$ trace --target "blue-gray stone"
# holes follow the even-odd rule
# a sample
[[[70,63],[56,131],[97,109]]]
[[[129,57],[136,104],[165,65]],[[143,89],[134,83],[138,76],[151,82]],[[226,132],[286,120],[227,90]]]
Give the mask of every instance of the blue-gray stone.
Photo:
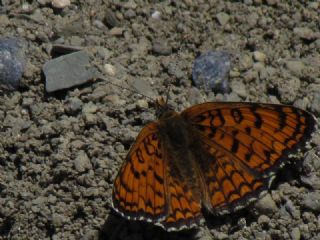
[[[228,79],[231,64],[230,63],[230,57],[228,53],[224,52],[219,52],[209,51],[199,56],[194,62],[192,75],[194,84],[198,87],[203,87],[207,91],[213,90],[216,92],[225,93],[230,91]]]
[[[17,89],[20,85],[20,80],[24,71],[26,61],[24,51],[23,45],[24,47],[23,41],[15,38],[0,38],[0,84],[10,89]]]

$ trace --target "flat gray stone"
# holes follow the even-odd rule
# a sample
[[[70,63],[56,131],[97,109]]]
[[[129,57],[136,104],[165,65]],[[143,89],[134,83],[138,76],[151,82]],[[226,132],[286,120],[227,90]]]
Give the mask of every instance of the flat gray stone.
[[[81,51],[69,54],[51,60],[46,63],[43,67],[43,71],[45,75],[46,79],[46,92],[53,92],[59,90],[65,89],[80,85],[87,82],[96,76],[96,71],[94,67],[90,67],[89,56],[86,52]]]

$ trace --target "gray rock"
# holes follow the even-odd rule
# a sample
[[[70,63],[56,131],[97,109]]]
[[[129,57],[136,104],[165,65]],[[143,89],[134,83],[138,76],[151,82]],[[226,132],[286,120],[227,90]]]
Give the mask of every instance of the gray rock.
[[[129,9],[124,13],[124,17],[127,19],[128,19],[132,18],[136,16],[136,12],[134,10],[130,9]]]
[[[302,61],[294,60],[289,60],[291,61],[287,61],[286,64],[287,69],[291,72],[296,76],[301,76],[302,73],[305,67],[305,65]]]
[[[320,113],[320,92],[315,92],[313,96],[313,98],[311,102],[311,109],[313,112]]]
[[[310,175],[306,176],[301,176],[301,178],[300,178],[303,183],[308,187],[314,190],[320,190],[320,177],[316,174],[318,173],[311,173]]]
[[[244,0],[244,4],[248,5],[252,5],[253,3],[253,1],[251,0]]]
[[[184,70],[183,72],[180,67],[175,63],[171,63],[167,66],[167,70],[168,72],[171,76],[175,76],[178,79],[183,79],[185,76]]]
[[[124,28],[120,27],[115,27],[113,28],[109,31],[110,35],[115,36],[122,36],[123,32],[124,32]]]
[[[243,71],[247,70],[253,66],[253,61],[251,56],[247,55],[244,55],[240,58],[239,63],[239,68],[242,72]]]
[[[296,77],[291,77],[293,78],[286,80],[288,81],[280,80],[279,79],[278,86],[278,90],[282,101],[286,101],[291,102],[295,100],[299,91],[300,91],[301,85],[301,83],[300,79]]]
[[[300,229],[296,227],[295,227],[291,230],[290,235],[292,240],[300,240],[301,238],[301,236]]]
[[[304,99],[300,99],[300,98],[295,101],[293,105],[296,107],[306,110],[307,108],[310,104],[310,102],[308,98],[306,97],[302,98]]]
[[[317,36],[310,28],[306,27],[297,27],[293,29],[293,31],[296,35],[302,39],[309,40],[314,40],[318,37]]]
[[[216,239],[220,240],[224,240],[229,238],[227,234],[222,232],[217,232],[215,235]]]
[[[77,112],[81,110],[83,103],[79,98],[75,97],[71,98],[68,101],[68,106],[70,111],[73,112]]]
[[[19,118],[14,117],[10,114],[11,115],[7,115],[2,123],[2,126],[8,127],[12,128],[14,132],[19,132],[19,131],[28,129],[31,126],[32,122],[30,121]]]
[[[0,38],[0,84],[10,89],[17,89],[20,85],[20,80],[24,71],[26,63],[25,55],[24,50],[24,45],[23,41],[15,38]]]
[[[253,57],[255,61],[260,62],[265,62],[266,60],[266,56],[263,52],[257,51],[256,50],[253,54]]]
[[[246,90],[246,87],[243,82],[239,81],[233,81],[231,84],[231,88],[233,92],[234,92],[241,97],[246,98],[248,94]]]
[[[187,97],[188,101],[191,105],[193,105],[198,104],[202,102],[203,102],[202,97],[200,92],[197,88],[193,87],[188,91]]]
[[[136,104],[138,108],[143,109],[147,109],[148,107],[148,101],[147,101],[144,99],[139,99],[138,101],[137,99],[137,104]]]
[[[98,109],[98,108],[94,103],[90,102],[88,103],[87,103],[84,105],[82,109],[82,113],[96,113]]]
[[[258,219],[259,226],[260,225],[263,227],[267,226],[271,220],[270,219],[268,216],[264,215],[260,215]]]
[[[318,191],[314,191],[316,192],[312,192],[305,194],[302,200],[302,206],[307,209],[313,211],[318,212],[319,214],[320,210],[320,192]]]
[[[130,83],[131,86],[139,93],[147,96],[152,98],[153,97],[155,96],[155,93],[154,93],[152,88],[148,81],[138,77],[139,78],[134,78]]]
[[[89,125],[93,125],[97,124],[98,120],[98,118],[95,114],[89,113],[84,113],[83,116],[83,118],[86,124]]]
[[[231,66],[229,54],[223,52],[219,52],[209,51],[199,56],[194,62],[192,73],[192,79],[194,83],[197,87],[203,87],[207,91],[212,89],[218,92],[225,93],[229,92],[230,88],[228,80],[228,76],[230,71],[230,66]]]
[[[259,16],[256,12],[251,13],[248,17],[247,20],[249,26],[252,27],[256,26],[257,23],[260,17]]]
[[[82,172],[92,169],[92,166],[90,161],[86,153],[82,150],[80,150],[77,155],[76,159],[74,161],[74,166],[76,170],[77,171],[81,173]]]
[[[57,228],[57,227],[61,227],[63,224],[65,220],[65,217],[64,216],[60,214],[54,213],[52,216],[52,222],[53,226]]]
[[[285,206],[286,210],[290,213],[290,215],[296,219],[299,219],[300,217],[300,209],[299,211],[290,199],[287,199],[286,204],[285,202]]]
[[[277,0],[266,0],[266,3],[271,6],[275,5],[277,2]]]
[[[120,23],[117,18],[113,11],[111,9],[107,9],[105,13],[104,22],[109,28],[117,27],[120,26]]]
[[[94,78],[97,74],[95,68],[89,67],[90,65],[89,58],[88,54],[83,51],[77,52],[62,56],[49,61],[43,66],[43,70],[46,78],[46,92],[53,92],[59,90],[65,89],[83,84]]]
[[[216,17],[220,25],[224,26],[229,21],[230,17],[227,13],[223,12],[219,13],[216,15]]]
[[[300,232],[301,234],[301,238],[304,239],[310,239],[311,237],[310,231],[308,225],[306,224],[302,224],[300,225],[299,226]]]
[[[99,195],[99,189],[95,187],[91,187],[86,189],[85,189],[84,193],[83,193],[85,197],[95,197]]]
[[[319,158],[313,151],[309,151],[306,156],[305,159],[302,164],[304,172],[307,174],[310,174],[316,172],[320,170],[320,160]]]
[[[262,198],[257,201],[255,205],[255,206],[259,213],[266,214],[264,215],[270,216],[274,214],[274,213],[278,211],[278,208],[275,203],[270,194],[267,194]]]
[[[310,239],[311,240],[320,240],[320,233]]]
[[[168,43],[167,41],[163,40],[157,40],[153,42],[152,46],[152,50],[155,54],[162,55],[170,55],[172,52],[172,48]]]
[[[137,7],[137,5],[134,0],[130,0],[128,1],[122,5],[124,6],[122,7],[129,9],[136,9]]]
[[[81,240],[97,240],[101,239],[99,237],[99,231],[97,230],[92,230],[88,231],[88,232],[84,234],[84,236],[79,239]]]

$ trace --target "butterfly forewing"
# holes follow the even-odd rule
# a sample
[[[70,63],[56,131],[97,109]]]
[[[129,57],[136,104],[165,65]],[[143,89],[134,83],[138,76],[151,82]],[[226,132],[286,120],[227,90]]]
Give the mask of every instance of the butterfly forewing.
[[[165,162],[162,155],[162,147],[157,135],[157,123],[151,123],[144,127],[137,138],[135,143],[131,148],[122,167],[115,181],[113,191],[113,208],[128,219],[143,220],[155,222],[166,217],[167,213],[166,187],[165,180]]]
[[[289,154],[293,154],[309,140],[316,124],[313,116],[307,112],[290,106],[281,105],[246,103],[204,103],[190,108],[184,111],[182,115],[191,125],[199,131],[200,137],[208,153],[212,156],[212,161],[202,167],[210,197],[212,207],[211,211],[219,213],[227,212],[236,208],[240,208],[259,196],[262,191],[268,187],[268,183],[271,178],[267,178],[288,159]]]

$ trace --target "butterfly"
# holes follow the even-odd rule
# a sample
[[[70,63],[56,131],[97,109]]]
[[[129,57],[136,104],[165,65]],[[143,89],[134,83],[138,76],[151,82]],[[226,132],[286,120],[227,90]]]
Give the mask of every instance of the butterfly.
[[[268,189],[276,171],[286,163],[291,156],[301,150],[310,139],[316,128],[316,119],[312,114],[292,106],[271,104],[227,102],[209,102],[192,106],[181,113],[177,113],[161,98],[157,103],[158,120],[148,124],[142,129],[131,148],[114,182],[112,198],[113,209],[127,219],[147,221],[160,226],[168,231],[176,231],[197,227],[203,219],[202,207],[213,214],[222,214],[229,213],[244,207],[258,198]]]

